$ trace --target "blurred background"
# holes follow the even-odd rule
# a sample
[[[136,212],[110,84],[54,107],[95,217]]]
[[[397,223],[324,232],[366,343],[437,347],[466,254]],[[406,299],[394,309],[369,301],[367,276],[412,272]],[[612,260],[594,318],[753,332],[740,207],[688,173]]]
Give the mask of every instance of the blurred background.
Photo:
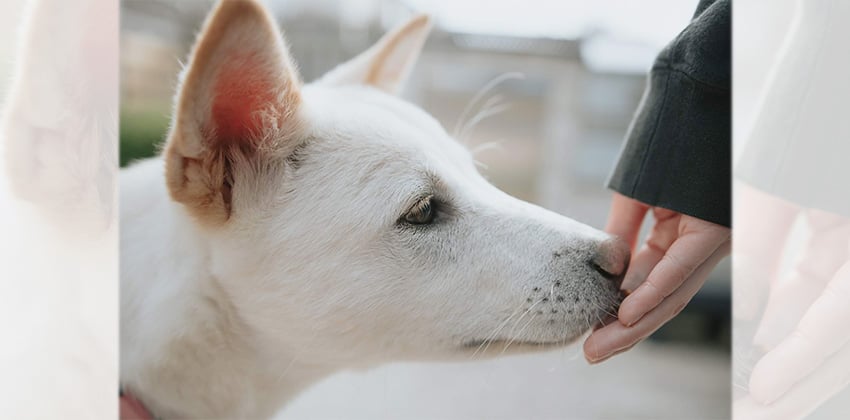
[[[2,2],[0,5],[0,36],[0,106],[4,105],[7,99],[11,82],[16,64],[15,57],[21,36],[19,27],[26,4],[25,2]]]
[[[626,130],[643,91],[646,74],[657,52],[689,22],[697,0],[591,1],[498,0],[265,0],[283,30],[304,80],[308,82],[367,48],[385,32],[419,11],[431,14],[436,25],[403,96],[433,115],[477,153],[484,174],[503,191],[602,229],[611,197],[604,184],[616,159]],[[722,263],[685,311],[644,344],[599,366],[586,366],[579,345],[551,353],[460,364],[396,364],[364,372],[348,372],[332,377],[306,392],[281,414],[288,418],[689,418],[729,418],[730,390],[730,279],[728,261]],[[164,139],[177,77],[211,1],[124,0],[121,13],[121,81],[120,164],[153,155]]]

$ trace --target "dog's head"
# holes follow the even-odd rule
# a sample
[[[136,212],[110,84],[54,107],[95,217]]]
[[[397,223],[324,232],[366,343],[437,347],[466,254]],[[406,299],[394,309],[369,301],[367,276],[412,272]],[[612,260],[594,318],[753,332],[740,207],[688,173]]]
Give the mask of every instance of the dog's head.
[[[404,358],[443,358],[465,354],[502,352],[505,346],[488,344],[514,342],[513,351],[571,342],[607,315],[619,300],[617,279],[628,260],[628,248],[604,233],[509,196],[492,186],[477,171],[471,155],[423,110],[394,96],[416,60],[430,27],[427,17],[418,17],[385,36],[375,46],[311,84],[303,86],[275,24],[254,1],[224,1],[215,9],[202,31],[182,80],[165,158],[167,183],[172,197],[186,208],[209,242],[213,274],[232,303],[243,328],[283,352],[310,349],[301,359],[344,364],[365,363]]]

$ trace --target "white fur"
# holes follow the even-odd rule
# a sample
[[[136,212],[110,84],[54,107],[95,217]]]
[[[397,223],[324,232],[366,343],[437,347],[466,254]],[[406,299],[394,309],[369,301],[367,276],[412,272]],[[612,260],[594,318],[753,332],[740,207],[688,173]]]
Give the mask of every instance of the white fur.
[[[442,360],[467,358],[474,352],[498,356],[511,340],[510,351],[528,351],[571,342],[599,320],[617,299],[617,287],[595,271],[590,262],[607,234],[507,195],[488,183],[477,171],[469,153],[423,110],[371,86],[336,83],[346,79],[338,69],[333,78],[302,87],[297,117],[301,125],[297,162],[281,159],[233,185],[232,216],[221,226],[205,227],[168,196],[161,157],[144,161],[124,171],[121,178],[121,383],[160,417],[266,418],[310,384],[340,369],[368,367],[393,360]],[[432,193],[439,200],[438,218],[433,225],[416,228],[398,221],[419,197]],[[500,344],[477,346],[484,341]]]

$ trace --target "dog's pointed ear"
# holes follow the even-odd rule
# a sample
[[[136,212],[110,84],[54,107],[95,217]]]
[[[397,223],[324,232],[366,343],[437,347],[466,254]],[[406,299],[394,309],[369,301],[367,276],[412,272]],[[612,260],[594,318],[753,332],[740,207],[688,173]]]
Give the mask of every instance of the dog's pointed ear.
[[[296,114],[300,101],[298,74],[290,59],[282,36],[271,18],[256,0],[222,0],[207,18],[194,46],[178,92],[171,132],[165,151],[167,183],[171,197],[187,206],[192,214],[212,225],[228,219],[231,209],[231,187],[241,166],[251,166],[252,160],[263,158],[263,154],[294,146],[286,143],[292,137],[297,125]]]
[[[398,93],[409,75],[421,51],[430,31],[432,24],[428,15],[418,15],[385,35],[374,45],[364,52],[329,72],[320,79],[319,83],[342,85],[347,84],[362,84],[374,86],[389,93]]]

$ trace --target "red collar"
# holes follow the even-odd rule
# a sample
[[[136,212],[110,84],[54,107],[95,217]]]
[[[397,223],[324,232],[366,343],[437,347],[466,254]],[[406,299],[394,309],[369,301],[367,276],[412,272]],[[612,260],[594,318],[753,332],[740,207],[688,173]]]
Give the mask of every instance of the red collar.
[[[144,420],[153,420],[154,418],[151,414],[139,400],[127,392],[122,392],[119,398],[120,406],[119,411],[121,420],[129,419]]]

